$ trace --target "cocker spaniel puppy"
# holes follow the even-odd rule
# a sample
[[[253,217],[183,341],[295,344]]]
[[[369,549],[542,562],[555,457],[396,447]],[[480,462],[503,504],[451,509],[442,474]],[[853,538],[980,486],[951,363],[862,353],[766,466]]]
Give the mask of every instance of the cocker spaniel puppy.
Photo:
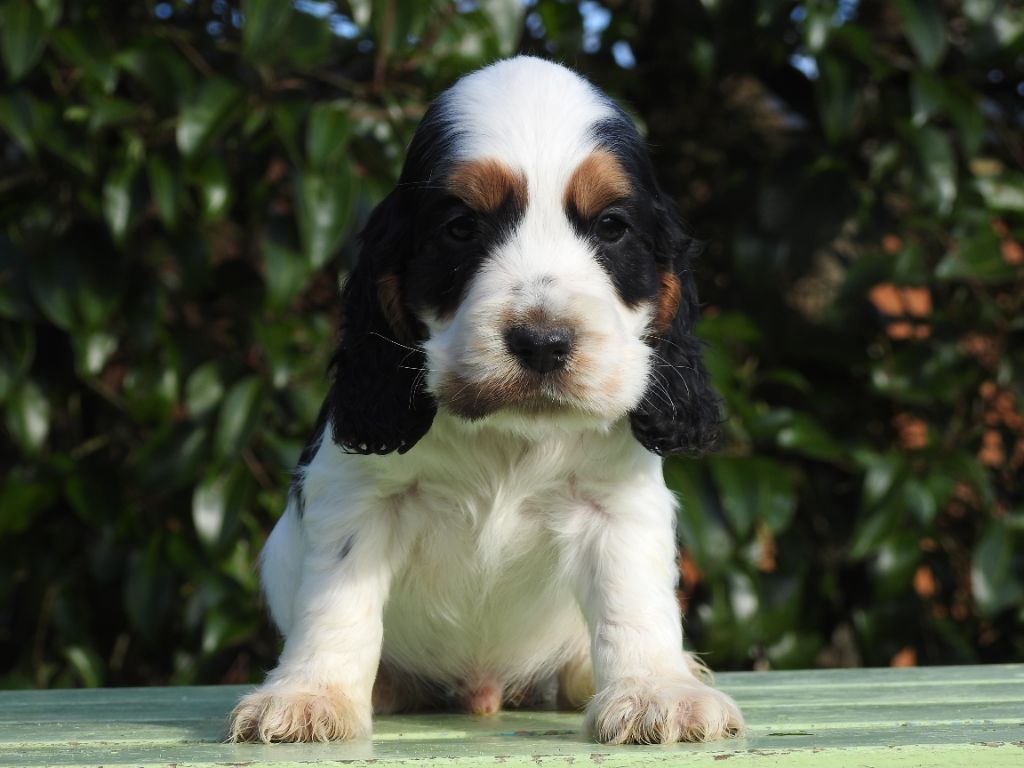
[[[409,710],[448,702],[482,715],[524,700],[557,679],[559,701],[586,710],[586,729],[606,743],[707,740],[737,733],[744,725],[733,700],[702,682],[700,666],[684,650],[676,595],[675,499],[662,480],[662,455],[700,452],[713,442],[720,414],[692,331],[699,307],[687,255],[689,239],[657,183],[641,137],[623,111],[583,78],[551,62],[520,56],[463,77],[430,107],[413,138],[398,185],[373,212],[361,236],[362,253],[342,292],[343,324],[332,366],[332,385],[312,440],[300,458],[288,504],[262,555],[262,581],[274,620],[286,639],[278,666],[232,712],[231,739],[292,742],[368,736],[373,712]]]

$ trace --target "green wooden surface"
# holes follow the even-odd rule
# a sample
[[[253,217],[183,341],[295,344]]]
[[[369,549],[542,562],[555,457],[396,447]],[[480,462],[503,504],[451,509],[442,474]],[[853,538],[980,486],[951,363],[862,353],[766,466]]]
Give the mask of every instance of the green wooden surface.
[[[322,763],[382,765],[428,761],[431,766],[601,765],[605,768],[640,765],[727,766],[951,766],[975,768],[1024,767],[1024,664],[999,666],[720,674],[717,682],[742,705],[750,730],[746,737],[712,744],[605,747],[580,738],[580,714],[556,712],[511,712],[492,717],[460,715],[416,715],[377,719],[373,741],[320,745],[232,745],[222,743],[226,715],[244,687],[220,687],[0,692],[0,766],[248,766]]]

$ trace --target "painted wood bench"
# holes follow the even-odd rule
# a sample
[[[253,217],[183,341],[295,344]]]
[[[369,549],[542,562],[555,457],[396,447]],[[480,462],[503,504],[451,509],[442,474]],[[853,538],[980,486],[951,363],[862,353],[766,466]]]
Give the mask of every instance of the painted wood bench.
[[[372,741],[319,745],[234,745],[221,743],[226,715],[244,687],[201,687],[0,692],[0,766],[280,766],[318,763],[363,766],[419,765],[423,768],[532,765],[669,766],[746,766],[952,766],[974,768],[1024,767],[1024,666],[1020,665],[719,674],[718,683],[738,700],[749,722],[748,736],[713,744],[609,747],[588,742],[579,736],[580,714],[558,712],[511,712],[492,717],[460,715],[420,715],[379,718]]]

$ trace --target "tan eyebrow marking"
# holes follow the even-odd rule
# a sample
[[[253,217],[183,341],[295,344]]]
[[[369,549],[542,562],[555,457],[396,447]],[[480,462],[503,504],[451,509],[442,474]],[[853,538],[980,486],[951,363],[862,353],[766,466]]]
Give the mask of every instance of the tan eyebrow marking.
[[[464,162],[457,167],[448,178],[448,187],[451,192],[476,211],[484,213],[494,212],[507,200],[511,200],[516,207],[524,209],[527,201],[527,182],[524,173],[514,171],[501,161],[489,158]]]
[[[563,203],[566,210],[573,210],[585,219],[595,216],[611,203],[629,196],[633,188],[626,173],[619,161],[608,151],[598,150],[586,157],[575,169],[566,186]]]

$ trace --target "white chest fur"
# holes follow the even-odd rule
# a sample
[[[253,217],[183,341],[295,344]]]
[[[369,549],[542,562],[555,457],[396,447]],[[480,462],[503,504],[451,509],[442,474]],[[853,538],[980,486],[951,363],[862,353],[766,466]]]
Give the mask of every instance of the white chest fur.
[[[495,679],[512,690],[550,675],[566,660],[585,652],[589,641],[572,575],[578,572],[578,540],[591,535],[616,513],[617,498],[632,476],[635,492],[642,496],[653,485],[662,490],[651,501],[664,526],[666,544],[671,545],[671,502],[660,481],[660,461],[635,445],[624,423],[607,432],[582,432],[571,423],[547,425],[546,431],[510,438],[506,423],[500,433],[453,423],[442,417],[421,444],[404,456],[369,457],[344,455],[327,439],[304,476],[305,510],[300,521],[294,499],[273,533],[263,556],[263,575],[272,614],[287,637],[295,618],[292,614],[305,560],[318,549],[390,565],[383,624],[383,659],[394,667],[446,686],[457,687],[476,679]]]

